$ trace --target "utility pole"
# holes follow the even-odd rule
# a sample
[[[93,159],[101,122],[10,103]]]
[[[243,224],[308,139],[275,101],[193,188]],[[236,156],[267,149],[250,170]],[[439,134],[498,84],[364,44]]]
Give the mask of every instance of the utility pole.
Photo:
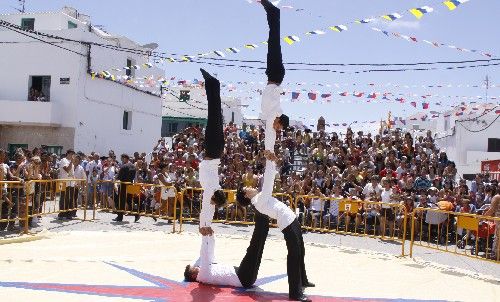
[[[490,82],[489,77],[487,74],[484,82],[485,86],[485,98],[487,104],[488,101],[488,93],[490,86]]]

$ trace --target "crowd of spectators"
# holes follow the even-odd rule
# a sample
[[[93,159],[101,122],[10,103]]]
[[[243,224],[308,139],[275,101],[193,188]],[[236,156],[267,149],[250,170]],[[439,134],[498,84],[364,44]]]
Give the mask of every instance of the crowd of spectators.
[[[418,137],[399,129],[385,129],[377,134],[353,132],[349,127],[345,133],[289,129],[279,134],[275,152],[280,159],[278,166],[280,172],[275,179],[275,192],[290,194],[294,201],[297,196],[306,195],[354,199],[403,204],[410,213],[417,206],[444,209],[457,212],[484,213],[494,196],[500,193],[498,181],[485,174],[478,174],[474,180],[467,182],[458,175],[455,163],[449,160],[445,151],[438,148],[430,131]],[[87,189],[78,191],[87,198],[94,195],[94,184],[101,180],[110,181],[116,179],[122,164],[113,151],[103,154],[96,153],[84,154],[80,152],[61,158],[54,154],[49,154],[39,147],[32,150],[17,150],[10,165],[3,164],[0,174],[1,180],[20,180],[68,178],[75,177],[76,167],[81,167],[80,177],[85,177],[88,183]],[[190,127],[175,135],[169,143],[161,138],[150,153],[135,153],[129,157],[136,169],[135,182],[140,183],[171,185],[179,191],[188,187],[199,187],[198,176],[198,166],[203,157],[203,128]],[[240,185],[258,188],[261,184],[265,166],[264,147],[264,130],[260,127],[242,125],[241,130],[231,123],[224,128],[226,143],[219,172],[222,189],[237,189]],[[320,198],[299,198],[298,211],[304,224],[323,227],[326,221],[338,221],[342,217],[344,223],[355,230],[368,219],[378,218],[379,233],[391,232],[395,221],[400,224],[401,213],[383,204],[371,207],[362,204],[357,215],[343,215],[337,201],[327,201]],[[18,201],[9,200],[3,193],[2,218],[8,217],[7,208]],[[113,184],[96,186],[100,193],[112,198]],[[234,218],[246,211],[235,203],[231,207],[229,215]],[[0,162],[7,163],[6,151],[0,151]],[[165,191],[165,198],[176,196]],[[155,203],[137,206],[153,207]],[[67,170],[69,162],[73,164],[71,170]]]

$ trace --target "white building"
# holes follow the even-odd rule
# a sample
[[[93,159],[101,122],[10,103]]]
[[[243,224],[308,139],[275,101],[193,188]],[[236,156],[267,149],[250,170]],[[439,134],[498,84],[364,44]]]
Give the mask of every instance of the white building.
[[[478,173],[481,171],[481,161],[500,159],[500,114],[496,113],[500,109],[500,105],[490,104],[470,104],[456,107],[455,109],[433,115],[440,115],[432,119],[432,113],[422,113],[406,119],[407,129],[413,129],[415,136],[425,135],[425,131],[430,130],[435,134],[435,141],[438,147],[445,150],[450,160],[455,161],[459,176]],[[423,115],[428,115],[424,122],[422,119]],[[400,127],[399,121],[396,126]]]
[[[155,84],[155,80],[163,76],[163,71],[159,68],[142,65],[149,61],[149,57],[96,46],[64,41],[22,31],[16,32],[0,26],[0,41],[7,42],[0,44],[0,88],[0,147],[11,150],[21,146],[31,148],[46,145],[49,152],[60,152],[70,148],[85,152],[95,151],[106,154],[111,148],[118,154],[122,152],[149,151],[160,135],[161,123],[161,98],[150,93],[159,91]],[[61,11],[0,15],[1,20],[46,34],[77,40],[118,46],[143,51],[150,51],[155,48],[155,44],[141,46],[125,37],[111,35],[91,25],[90,17],[80,14],[72,8],[65,8]],[[46,102],[30,101],[30,89],[43,93]],[[111,76],[107,79],[92,76],[91,72],[108,71]],[[123,82],[126,75],[130,76],[129,84],[136,87],[127,86]],[[127,70],[122,68],[135,65],[139,69],[131,68]]]
[[[200,84],[183,84],[166,87],[164,93],[165,98],[163,102],[163,111],[162,136],[167,137],[190,126],[200,125],[202,127],[206,126],[207,116],[207,100],[204,86]],[[238,98],[221,96],[224,124],[232,122],[237,125],[241,125],[243,121],[241,100]]]

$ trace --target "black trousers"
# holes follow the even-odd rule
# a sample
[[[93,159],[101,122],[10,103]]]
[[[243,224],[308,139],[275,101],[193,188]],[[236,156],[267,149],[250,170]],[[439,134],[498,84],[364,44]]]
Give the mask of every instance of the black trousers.
[[[288,252],[287,259],[287,269],[289,288],[289,297],[299,297],[303,292],[303,285],[307,284],[308,280],[304,261],[305,251],[300,224],[296,218],[291,224],[282,231],[286,242]]]
[[[77,197],[74,193],[78,191],[75,187],[67,186],[64,192],[62,192],[59,201],[59,209],[65,212],[60,212],[57,217],[72,217],[73,211],[74,210],[70,211],[68,210],[76,208],[76,203]]]
[[[122,221],[124,216],[124,212],[127,208],[128,211],[133,211],[133,196],[129,194],[127,194],[127,184],[121,184],[119,190],[119,194],[115,194],[115,208],[117,211],[117,219]],[[140,215],[135,215],[136,217]]]
[[[9,217],[9,207],[6,201],[2,199],[0,199],[0,211],[1,211],[0,215],[0,219],[9,219],[12,217]],[[0,222],[0,231],[3,231],[7,226],[9,222]]]
[[[278,83],[282,83],[285,75],[285,69],[283,63],[281,47],[280,24],[280,10],[276,7],[269,3],[265,3],[267,4],[263,4],[266,10],[269,29],[267,64],[266,74],[268,77],[268,81]]]
[[[215,78],[209,75],[205,76],[205,87],[208,103],[208,114],[204,145],[205,151],[205,156],[213,159],[220,158],[223,152],[224,148],[223,120],[221,104],[220,87],[220,82]]]
[[[248,248],[246,254],[242,260],[239,267],[236,270],[240,281],[243,287],[248,288],[252,287],[256,280],[260,266],[264,248],[269,229],[269,217],[260,213],[255,210],[255,228]]]

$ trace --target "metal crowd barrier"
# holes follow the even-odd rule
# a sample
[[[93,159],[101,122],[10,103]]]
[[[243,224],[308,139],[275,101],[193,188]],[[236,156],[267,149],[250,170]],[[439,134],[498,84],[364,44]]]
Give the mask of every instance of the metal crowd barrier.
[[[150,217],[154,219],[172,220],[173,230],[174,233],[176,229],[176,221],[179,216],[177,207],[178,195],[176,188],[172,186],[167,186],[154,184],[136,183],[131,183],[115,181],[107,181],[101,180],[89,187],[87,207],[93,210],[93,215],[92,219],[95,219],[97,210],[118,213],[122,213],[126,215],[138,215],[142,217]]]
[[[1,207],[0,230],[14,228],[17,222],[23,233],[27,234],[33,219],[53,214],[66,217],[76,217],[77,210],[84,209],[85,205],[81,194],[86,191],[86,180],[80,179],[58,179],[56,180],[34,180],[23,182],[0,182],[0,186],[2,191],[0,201]],[[86,214],[84,211],[84,221]]]
[[[374,202],[341,198],[325,197],[306,195],[302,195],[296,197],[295,204],[295,208],[298,209],[298,218],[301,223],[303,229],[317,232],[347,234],[359,236],[384,239],[401,242],[402,250],[400,255],[405,256],[405,246],[408,215],[405,207],[401,204],[393,203]]]
[[[498,241],[500,236],[500,218],[463,213],[446,211],[430,208],[416,208],[412,213],[412,218],[410,252],[410,258],[413,254],[413,247],[416,245],[432,249],[455,254],[489,261],[500,262],[500,249]]]
[[[23,195],[24,183],[19,181],[0,181],[0,232],[6,229],[12,229],[18,223],[24,230],[24,226],[26,219],[25,215],[23,216],[19,216],[19,213],[24,211],[25,207],[25,198]]]

